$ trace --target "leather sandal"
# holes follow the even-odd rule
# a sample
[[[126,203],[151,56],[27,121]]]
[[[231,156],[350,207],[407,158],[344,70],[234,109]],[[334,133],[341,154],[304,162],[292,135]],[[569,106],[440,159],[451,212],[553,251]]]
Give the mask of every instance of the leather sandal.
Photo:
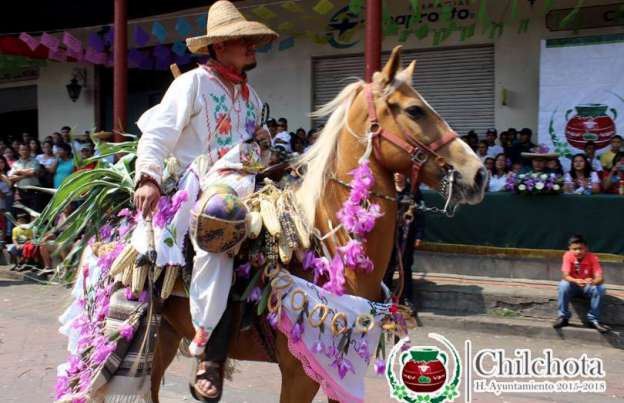
[[[194,399],[203,402],[212,403],[216,403],[220,401],[222,394],[225,363],[223,362],[216,362],[195,360],[195,364],[193,369],[194,375],[194,382],[189,384],[190,392]],[[217,394],[213,397],[208,397],[204,395],[196,389],[196,383],[201,380],[207,380],[217,390]]]

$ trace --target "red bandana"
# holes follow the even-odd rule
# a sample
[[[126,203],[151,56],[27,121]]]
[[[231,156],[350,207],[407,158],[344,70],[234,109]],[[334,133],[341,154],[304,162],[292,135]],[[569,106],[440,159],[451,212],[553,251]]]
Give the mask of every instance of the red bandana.
[[[235,71],[231,68],[225,66],[215,61],[211,61],[205,66],[210,69],[214,69],[220,76],[232,83],[241,85],[241,92],[244,100],[248,102],[249,96],[249,89],[247,83],[247,77],[245,73],[241,74]]]

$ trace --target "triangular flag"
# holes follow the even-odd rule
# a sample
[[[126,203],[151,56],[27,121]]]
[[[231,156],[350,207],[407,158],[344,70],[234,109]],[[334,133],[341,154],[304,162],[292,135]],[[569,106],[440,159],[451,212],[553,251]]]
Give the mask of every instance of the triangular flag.
[[[349,12],[353,14],[358,15],[361,13],[363,5],[363,0],[350,0],[349,5]]]
[[[252,11],[258,17],[266,20],[271,19],[276,17],[276,15],[274,12],[264,5],[260,5],[262,6],[255,7]]]
[[[84,55],[82,50],[77,51],[70,49],[67,50],[67,55],[70,59],[71,58],[75,59],[76,62],[81,62],[83,59]]]
[[[33,51],[39,46],[39,40],[36,39],[27,33],[23,32],[19,35],[19,39],[22,41]]]
[[[59,39],[51,35],[46,32],[44,32],[41,37],[40,40],[42,45],[46,47],[51,51],[53,51],[53,52],[57,50],[60,43]]]
[[[97,52],[103,52],[104,48],[104,44],[101,37],[95,32],[90,32],[88,35],[88,47],[91,48]]]
[[[48,56],[49,59],[61,62],[65,62],[67,58],[66,52],[64,50],[56,48],[58,49],[56,51],[50,50]]]
[[[198,31],[201,35],[201,33],[206,33],[207,23],[207,15],[205,14],[203,14],[197,17],[197,24],[199,28]]]
[[[154,47],[153,52],[153,53],[157,59],[166,59],[166,58],[171,56],[171,52],[169,48],[169,47],[166,46],[161,44]]]
[[[321,15],[324,15],[328,13],[333,9],[334,9],[334,4],[329,0],[320,0],[313,8],[313,10],[317,13]]]
[[[282,4],[281,7],[286,10],[293,13],[302,13],[305,11],[301,5],[293,1],[286,1],[288,2]]]
[[[186,19],[187,18],[179,17],[176,21],[175,30],[183,37],[187,37],[189,34],[191,30],[191,26]]]
[[[133,33],[134,40],[136,45],[140,46],[138,47],[143,47],[148,43],[150,38],[148,33],[143,29],[139,26],[136,26]]]
[[[280,50],[278,51],[283,51],[288,49],[294,46],[295,43],[294,38],[290,37],[280,41],[278,49]]]
[[[181,56],[185,54],[186,52],[186,46],[184,42],[182,41],[177,41],[172,45],[172,49],[175,54]]]
[[[90,47],[88,47],[85,54],[84,59],[84,60],[89,62],[93,64],[104,64],[106,63],[108,58],[106,53],[102,52],[98,52],[98,51]]]
[[[110,46],[112,46],[114,41],[114,31],[113,26],[109,26],[108,28],[109,28],[107,32],[104,35],[104,41],[105,45]]]
[[[62,41],[66,46],[68,50],[71,50],[75,52],[78,52],[82,50],[82,45],[80,41],[68,32],[64,32]]]
[[[147,57],[147,55],[143,52],[137,49],[133,49],[129,50],[128,55],[129,66],[135,68],[140,66]]]
[[[165,28],[160,22],[156,21],[154,21],[152,27],[152,34],[157,38],[160,43],[164,42],[167,36],[167,32]]]

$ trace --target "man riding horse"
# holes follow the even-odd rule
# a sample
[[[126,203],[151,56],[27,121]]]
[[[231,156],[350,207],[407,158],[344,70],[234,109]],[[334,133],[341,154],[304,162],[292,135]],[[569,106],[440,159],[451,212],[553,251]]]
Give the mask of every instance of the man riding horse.
[[[173,156],[181,167],[185,168],[202,155],[206,171],[230,152],[238,153],[237,147],[263,135],[269,136],[260,123],[262,104],[257,94],[247,82],[246,72],[256,67],[256,47],[266,45],[279,36],[263,24],[246,20],[230,1],[221,0],[212,5],[208,13],[206,35],[186,39],[190,52],[210,55],[209,62],[183,74],[173,81],[160,103],[148,111],[140,118],[138,125],[142,132],[137,151],[135,205],[147,217],[155,213],[162,193],[166,159]],[[196,247],[190,291],[191,311],[196,334],[190,349],[199,361],[194,387],[196,396],[204,401],[216,401],[220,399],[223,380],[223,366],[226,359],[229,327],[227,317],[223,318],[232,277],[232,258],[224,253],[211,253]],[[244,191],[237,186],[242,177],[234,173],[228,181],[228,170],[219,173],[221,180],[241,195],[253,190],[253,182],[246,182]],[[194,194],[186,195],[188,207],[193,205],[200,190],[198,183],[200,174],[196,172],[187,182],[181,183],[180,188],[194,188]],[[189,208],[186,215],[178,213],[182,221],[176,229],[183,238],[188,228]],[[171,255],[183,255],[180,249]]]

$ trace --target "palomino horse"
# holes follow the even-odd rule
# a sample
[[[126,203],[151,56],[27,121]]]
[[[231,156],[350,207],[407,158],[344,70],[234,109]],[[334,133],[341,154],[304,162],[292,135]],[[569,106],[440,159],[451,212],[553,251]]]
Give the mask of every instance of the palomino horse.
[[[487,174],[477,155],[455,134],[449,126],[411,86],[415,62],[400,72],[400,47],[396,47],[382,72],[376,72],[371,85],[360,82],[350,84],[332,101],[322,108],[316,115],[332,114],[317,142],[301,161],[308,166],[307,173],[295,195],[308,220],[322,233],[330,231],[328,221],[337,222],[335,215],[347,198],[349,189],[330,178],[348,180],[348,173],[356,167],[367,147],[368,133],[377,132],[369,165],[375,177],[375,193],[396,197],[393,178],[395,172],[410,174],[414,168],[414,161],[421,161],[418,177],[434,190],[443,187],[450,170],[454,178],[453,203],[477,203],[482,200]],[[382,300],[381,282],[392,252],[397,203],[389,198],[376,198],[384,213],[366,239],[366,252],[374,264],[374,271],[367,273],[345,270],[345,292],[375,301]],[[191,321],[188,300],[180,297],[170,297],[165,303],[162,323],[155,352],[152,376],[152,400],[157,403],[160,384],[167,367],[175,356],[181,337],[193,339],[194,331]],[[275,341],[276,357],[282,374],[281,403],[299,403],[312,401],[320,386],[306,375],[300,363],[289,351],[286,337],[278,330]],[[265,356],[247,332],[236,331],[230,343],[229,357],[241,360],[263,360]],[[346,234],[339,231],[335,239],[338,244],[346,244]],[[327,246],[333,255],[338,245],[330,241]],[[420,147],[416,152],[409,145]],[[295,275],[306,276],[296,270]]]

